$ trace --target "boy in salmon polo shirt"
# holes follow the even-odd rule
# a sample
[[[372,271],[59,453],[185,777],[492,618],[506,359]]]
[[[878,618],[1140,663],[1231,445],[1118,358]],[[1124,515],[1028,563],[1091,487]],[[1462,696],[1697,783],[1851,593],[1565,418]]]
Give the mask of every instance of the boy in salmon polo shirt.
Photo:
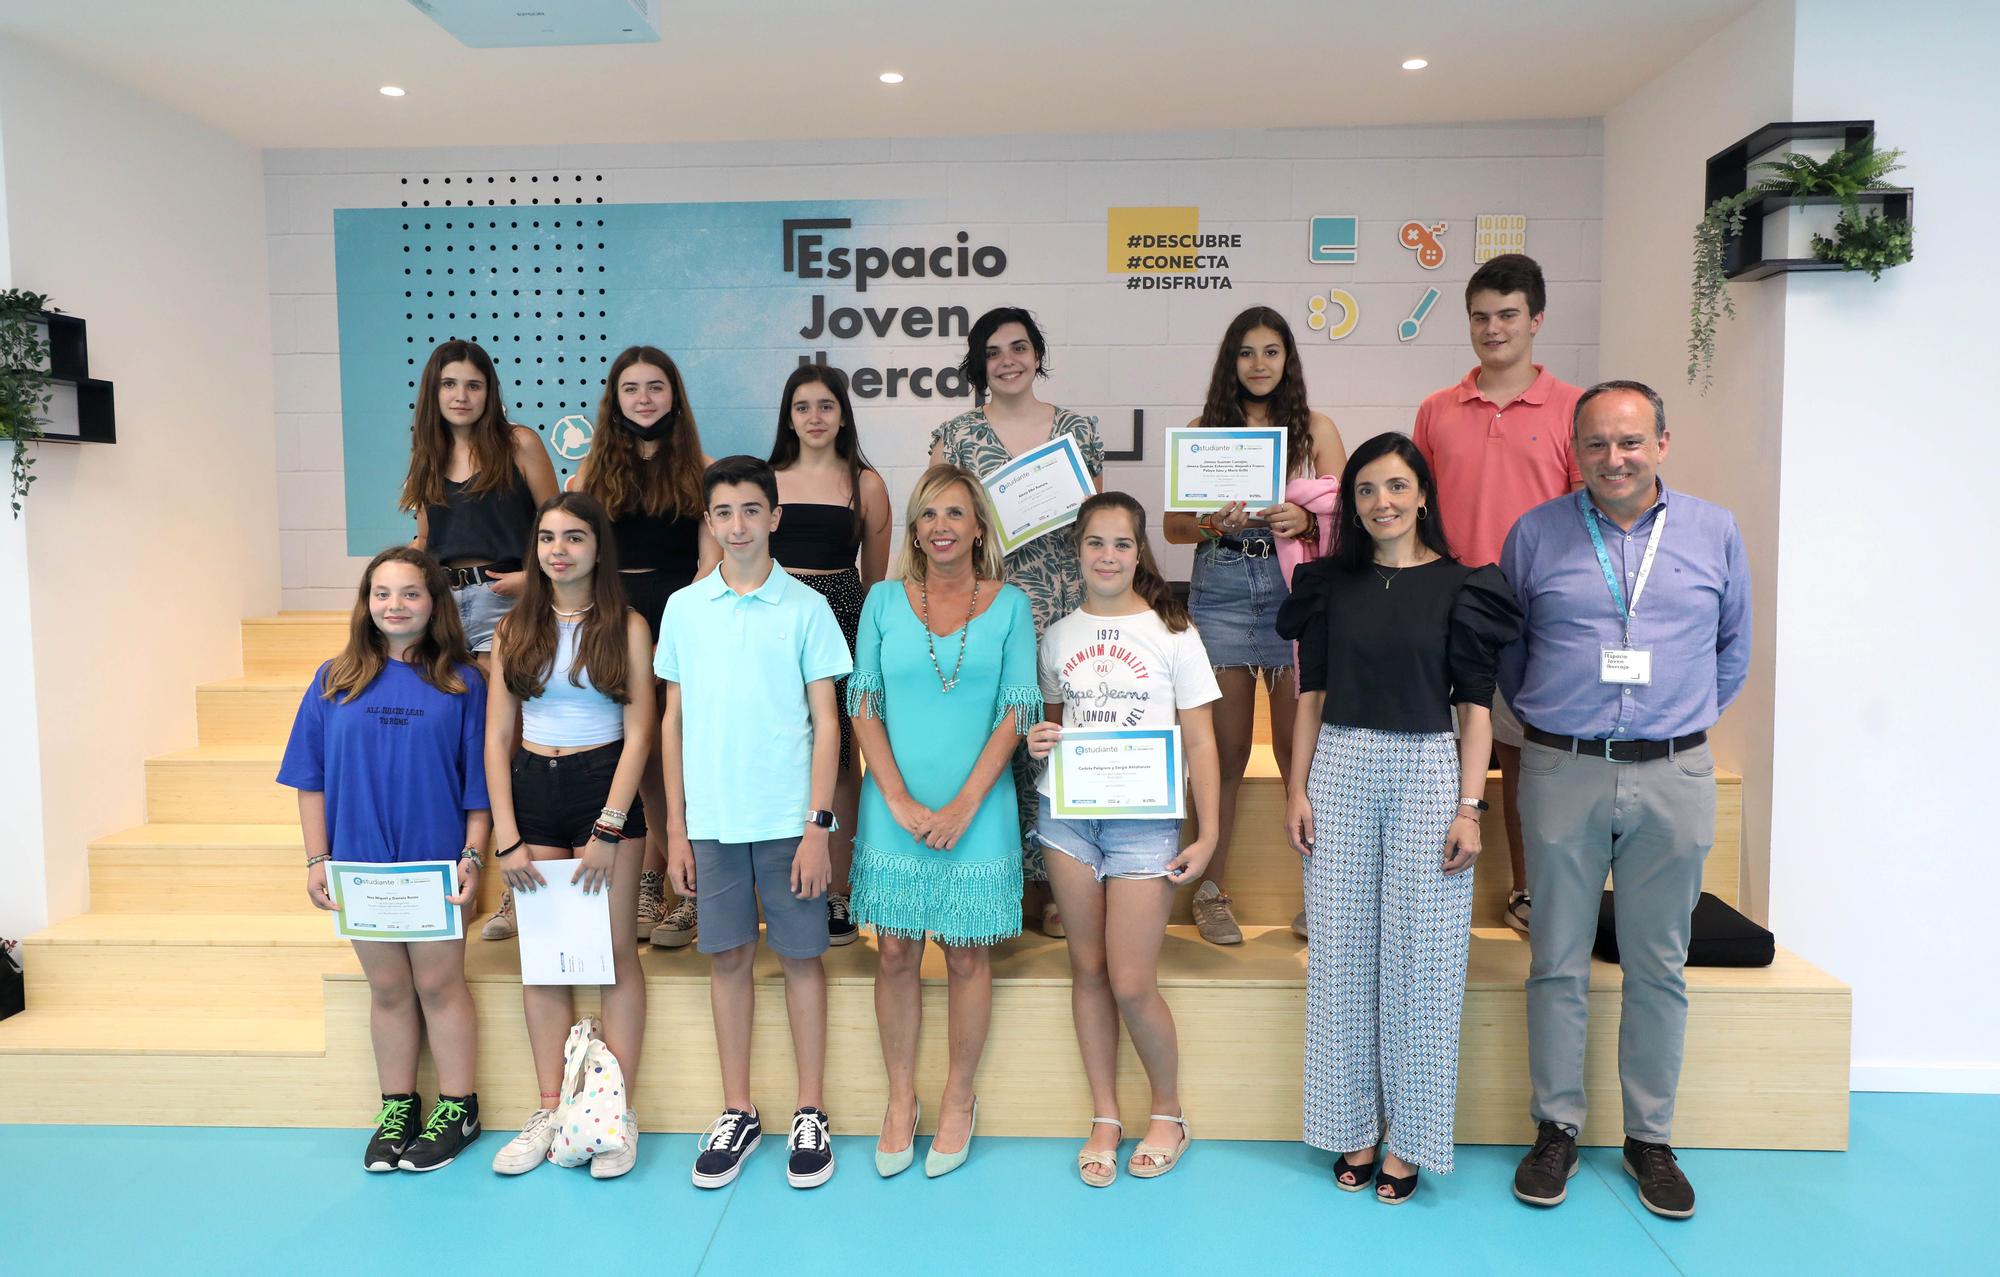
[[[1468,282],[1465,293],[1471,343],[1480,363],[1457,384],[1434,392],[1420,405],[1411,435],[1433,471],[1437,500],[1458,558],[1470,567],[1498,563],[1506,535],[1523,512],[1582,485],[1572,446],[1572,418],[1581,388],[1560,381],[1533,360],[1533,341],[1544,320],[1546,289],[1541,267],[1525,254],[1503,254],[1481,265]],[[1493,736],[1502,774],[1502,806],[1513,882],[1505,917],[1509,926],[1526,935],[1533,909],[1528,892],[1517,796],[1523,734],[1521,724],[1503,698],[1496,694],[1492,708]]]

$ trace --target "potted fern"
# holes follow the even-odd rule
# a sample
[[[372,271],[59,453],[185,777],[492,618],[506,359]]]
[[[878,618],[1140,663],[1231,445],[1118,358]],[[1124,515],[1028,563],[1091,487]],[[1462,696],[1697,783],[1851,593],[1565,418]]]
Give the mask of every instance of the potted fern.
[[[44,295],[12,288],[0,293],[0,443],[12,442],[9,496],[14,517],[19,518],[28,490],[34,479],[27,444],[41,437],[41,426],[50,400],[46,327],[42,317],[48,299]]]
[[[1735,316],[1727,288],[1730,245],[1744,234],[1745,220],[1761,205],[1783,201],[1763,212],[1757,240],[1763,251],[1748,254],[1763,259],[1755,266],[1738,266],[1755,278],[1789,269],[1865,270],[1878,281],[1882,270],[1912,259],[1912,235],[1906,189],[1885,186],[1885,178],[1901,169],[1899,149],[1877,150],[1870,132],[1820,160],[1795,151],[1749,166],[1766,174],[1737,193],[1713,200],[1695,229],[1688,378],[1705,392],[1711,384],[1716,326],[1720,318]],[[1863,197],[1903,195],[1902,215],[1861,209]]]

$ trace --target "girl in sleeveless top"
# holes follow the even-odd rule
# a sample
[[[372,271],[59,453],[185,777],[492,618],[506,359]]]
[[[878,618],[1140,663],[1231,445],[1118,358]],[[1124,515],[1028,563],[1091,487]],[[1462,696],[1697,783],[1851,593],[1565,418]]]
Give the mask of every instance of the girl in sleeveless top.
[[[1201,516],[1176,511],[1164,515],[1163,531],[1168,542],[1196,545],[1188,602],[1223,691],[1213,716],[1220,758],[1221,796],[1217,846],[1192,903],[1201,938],[1223,946],[1243,943],[1225,883],[1238,795],[1253,747],[1256,687],[1262,681],[1268,694],[1275,759],[1280,776],[1287,777],[1297,689],[1292,646],[1278,637],[1275,618],[1289,590],[1275,548],[1280,537],[1318,545],[1317,516],[1290,500],[1252,511],[1238,502]],[[1236,316],[1225,333],[1212,368],[1204,411],[1189,425],[1213,427],[1281,427],[1286,430],[1289,476],[1339,474],[1347,456],[1335,423],[1308,407],[1304,374],[1290,327],[1281,315],[1267,307],[1253,307]],[[1292,927],[1303,938],[1303,912]]]
[[[837,368],[810,364],[794,370],[784,386],[770,464],[778,476],[781,518],[771,538],[771,554],[789,574],[827,598],[852,655],[866,591],[886,576],[892,515],[885,483],[861,451],[845,374]],[[828,938],[833,945],[851,944],[859,932],[849,916],[849,878],[861,778],[853,754],[851,720],[843,707],[840,714],[840,768],[833,808],[839,824],[830,841],[833,877],[828,899]],[[836,691],[845,699],[846,678],[836,681]]]
[[[943,423],[932,433],[931,465],[954,464],[983,479],[1015,457],[1065,433],[1075,439],[1096,487],[1101,488],[1104,450],[1095,418],[1040,401],[1034,384],[1046,376],[1047,341],[1031,313],[1019,307],[999,307],[984,313],[972,326],[961,368],[968,382],[989,401]],[[1006,557],[1006,579],[1029,596],[1038,639],[1048,626],[1082,604],[1083,587],[1072,546],[1067,537],[1047,535],[1023,545]],[[1043,851],[1033,832],[1037,822],[1034,789],[1036,769],[1023,746],[1013,761],[1023,845],[1024,916],[1035,918],[1046,935],[1059,938],[1063,935],[1059,912],[1048,887]]]
[[[634,923],[646,824],[638,789],[647,761],[644,743],[656,716],[649,630],[626,605],[609,520],[601,506],[585,493],[562,493],[545,502],[538,514],[532,551],[537,562],[524,584],[519,605],[496,631],[484,753],[497,849],[495,861],[514,891],[531,891],[548,885],[535,862],[577,858],[572,879],[590,893],[608,892],[616,983],[600,992],[605,1041],[625,1076],[628,1100],[637,1089],[646,1002]],[[552,1119],[561,1088],[564,1041],[574,1014],[569,986],[523,985],[523,998],[540,1099],[524,1130],[494,1158],[496,1172],[518,1175],[541,1164],[554,1138]],[[624,1136],[623,1152],[592,1158],[592,1177],[611,1178],[628,1172],[636,1156],[637,1117],[628,1110],[605,1134]],[[517,712],[521,742],[514,746]]]
[[[536,507],[557,492],[557,478],[544,445],[533,429],[509,423],[492,359],[478,344],[452,339],[434,348],[420,380],[412,429],[412,455],[399,506],[416,514],[415,548],[427,550],[444,568],[470,652],[481,655],[484,672],[491,678],[490,651],[494,629],[522,590],[522,559]],[[500,908],[481,928],[484,939],[501,940],[515,935],[511,895],[503,895]]]
[[[695,417],[678,367],[663,350],[640,344],[624,350],[611,362],[592,437],[590,451],[567,487],[593,496],[609,516],[623,587],[632,607],[645,621],[655,645],[666,598],[705,573],[719,560],[719,550],[705,523],[701,476],[710,459],[703,454]],[[665,903],[665,831],[657,829],[648,839],[636,906],[637,936],[664,947],[682,948],[694,938],[694,900],[684,901],[670,916]],[[655,810],[664,810],[664,785],[658,761],[658,723],[653,722],[644,736],[649,761],[640,792]]]

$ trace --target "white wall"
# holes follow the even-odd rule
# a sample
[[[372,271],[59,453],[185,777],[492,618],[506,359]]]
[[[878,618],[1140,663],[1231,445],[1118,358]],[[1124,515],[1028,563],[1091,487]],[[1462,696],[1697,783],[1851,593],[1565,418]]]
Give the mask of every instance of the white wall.
[[[1713,387],[1704,395],[1686,379],[1691,234],[1703,211],[1704,164],[1709,156],[1763,124],[1790,116],[1793,0],[1766,0],[1606,115],[1603,277],[1599,361],[1603,376],[1638,379],[1656,388],[1666,401],[1671,442],[1664,473],[1668,483],[1732,509],[1744,537],[1753,577],[1754,633],[1751,668],[1743,693],[1713,733],[1718,762],[1743,776],[1742,901],[1746,914],[1766,918],[1770,846],[1780,501],[1778,477],[1785,339],[1784,278],[1731,287],[1737,317],[1719,323]]]
[[[2000,686],[1985,668],[2000,616],[1992,554],[2000,539],[2000,506],[1990,484],[1991,308],[1997,291],[1993,223],[2000,201],[1989,123],[2000,108],[1991,55],[2000,45],[2000,9],[1931,0],[1900,4],[1891,23],[1879,7],[1850,0],[1799,0],[1792,119],[1875,118],[1882,145],[1905,148],[1906,170],[1893,180],[1915,187],[1915,260],[1872,283],[1864,276],[1828,273],[1792,276],[1786,296],[1785,433],[1771,919],[1782,938],[1855,984],[1854,1078],[1861,1088],[2000,1091],[2000,1008],[1991,973],[2000,963],[2000,869],[1990,817]]]
[[[526,196],[531,175],[586,174],[585,188],[611,202],[872,198],[921,201],[942,221],[1004,246],[1011,262],[1005,277],[970,291],[955,280],[939,285],[955,305],[1028,305],[1050,330],[1052,376],[1043,397],[1100,416],[1108,448],[1127,448],[1133,407],[1146,410],[1147,463],[1109,466],[1106,481],[1157,503],[1161,430],[1196,415],[1219,339],[1231,316],[1256,303],[1285,313],[1301,345],[1313,406],[1332,415],[1350,444],[1389,429],[1407,429],[1424,394],[1457,380],[1472,366],[1461,295],[1472,266],[1475,214],[1518,212],[1529,217],[1527,250],[1544,264],[1552,302],[1537,357],[1564,380],[1590,382],[1596,374],[1601,126],[1591,119],[1410,127],[656,146],[580,146],[381,151],[272,151],[267,157],[285,607],[346,607],[363,561],[346,553],[332,210],[396,206],[429,177],[428,197],[462,195],[467,174]],[[1232,291],[1129,296],[1105,267],[1105,207],[1126,205],[1199,205],[1202,229],[1242,232],[1245,248],[1232,256]],[[877,399],[856,404],[866,447],[900,501],[923,466],[929,429],[970,402]],[[1356,266],[1313,266],[1306,261],[1307,220],[1315,213],[1351,213],[1363,218],[1362,258]],[[1351,288],[1364,306],[1363,329],[1336,344],[1306,328],[1307,297],[1332,285]],[[1450,219],[1448,262],[1432,276],[1394,241],[1402,219]],[[1417,341],[1402,346],[1393,327],[1431,283],[1444,293]],[[908,338],[892,343],[838,342],[829,357],[850,367],[862,352],[916,355]],[[925,346],[923,363],[956,362],[963,344],[956,338]],[[1164,569],[1185,576],[1188,549],[1163,546]],[[932,300],[915,284],[888,299]],[[531,408],[512,401],[515,419],[538,426]]]
[[[240,672],[240,619],[276,608],[278,575],[263,181],[258,150],[17,42],[0,40],[0,129],[4,129],[8,237],[15,284],[40,291],[87,321],[91,372],[115,382],[118,442],[112,446],[41,446],[26,541],[46,882],[43,899],[0,897],[0,930],[24,930],[87,908],[88,840],[144,821],[144,758],[195,743],[193,686]]]

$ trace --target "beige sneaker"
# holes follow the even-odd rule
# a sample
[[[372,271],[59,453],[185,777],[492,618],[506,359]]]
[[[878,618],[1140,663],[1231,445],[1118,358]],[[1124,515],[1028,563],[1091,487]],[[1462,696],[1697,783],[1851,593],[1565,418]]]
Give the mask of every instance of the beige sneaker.
[[[482,938],[489,941],[500,941],[516,937],[518,933],[512,892],[510,887],[504,894],[500,909],[483,924],[481,931]]]
[[[682,899],[651,932],[650,941],[654,946],[669,949],[678,949],[688,946],[695,938],[698,924],[696,903],[693,897]]]
[[[649,871],[641,874],[637,912],[637,936],[648,937],[664,916],[666,911],[663,899],[664,875],[658,871]]]
[[[590,1162],[590,1173],[593,1179],[610,1179],[623,1176],[632,1169],[636,1161],[636,1152],[639,1139],[639,1129],[636,1113],[630,1110],[623,1114],[628,1136],[623,1146],[617,1153],[594,1155]]]
[[[1205,881],[1198,888],[1192,900],[1192,909],[1200,936],[1210,943],[1222,946],[1237,945],[1243,943],[1243,934],[1230,909],[1231,898],[1223,893],[1214,881]]]
[[[1292,921],[1290,929],[1295,936],[1302,940],[1308,940],[1309,936],[1306,911],[1302,909]]]

